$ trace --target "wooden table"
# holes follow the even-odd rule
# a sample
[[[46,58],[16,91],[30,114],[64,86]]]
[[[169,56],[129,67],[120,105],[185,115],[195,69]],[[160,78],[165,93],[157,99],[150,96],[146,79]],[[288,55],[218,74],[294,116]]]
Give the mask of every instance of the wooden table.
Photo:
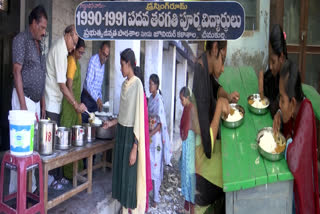
[[[86,189],[89,194],[92,192],[92,170],[102,167],[105,171],[105,167],[112,167],[112,164],[106,161],[106,151],[113,149],[115,141],[105,140],[97,140],[92,143],[88,143],[82,147],[73,147],[68,150],[55,150],[54,154],[47,156],[42,155],[41,158],[43,166],[44,197],[45,213],[52,208],[80,192]],[[74,188],[53,199],[48,202],[48,172],[53,169],[63,166],[70,163],[73,163],[73,186]],[[87,158],[87,169],[82,171],[78,173],[78,160],[83,160],[81,159]],[[103,157],[101,162],[93,166],[93,155],[103,152]],[[78,179],[79,180],[84,183],[78,186],[77,183]],[[83,177],[86,175],[87,173],[87,178]]]
[[[256,142],[256,136],[259,130],[264,127],[272,126],[273,121],[269,112],[264,115],[255,115],[248,110],[247,97],[254,93],[258,93],[258,82],[256,74],[251,67],[225,68],[225,69],[219,80],[221,84],[227,92],[238,91],[240,94],[239,104],[245,109],[245,114],[244,123],[239,127],[235,129],[231,129],[221,126],[222,161],[223,175],[223,189],[226,194],[226,211],[228,214],[241,213],[292,213],[293,177],[284,159],[276,162],[272,162],[265,159],[258,153]]]

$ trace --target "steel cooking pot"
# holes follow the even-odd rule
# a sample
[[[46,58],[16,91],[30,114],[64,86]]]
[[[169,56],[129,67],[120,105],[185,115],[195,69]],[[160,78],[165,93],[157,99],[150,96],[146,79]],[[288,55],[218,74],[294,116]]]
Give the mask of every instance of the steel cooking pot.
[[[72,145],[77,146],[84,146],[85,142],[85,135],[84,137],[85,133],[85,132],[83,127],[79,125],[74,125],[76,126],[72,126]]]
[[[56,122],[54,121],[42,119],[38,123],[38,140],[39,150],[38,152],[43,155],[50,155],[52,154],[54,150],[55,138]]]
[[[70,148],[71,144],[71,130],[69,128],[63,127],[58,127],[58,129],[56,131],[56,141],[55,148],[62,150],[65,150]]]
[[[109,127],[108,129],[104,129],[101,124],[101,126],[96,127],[96,138],[103,139],[113,139],[115,137],[116,133],[116,126]],[[96,116],[102,119],[104,121],[110,121],[117,118],[117,115],[113,115],[110,113],[107,114],[109,115],[105,117],[107,118],[101,118],[101,116]]]
[[[101,126],[96,128],[96,137],[100,139],[113,139],[115,137],[116,131],[116,126],[109,127],[108,129],[105,129]]]

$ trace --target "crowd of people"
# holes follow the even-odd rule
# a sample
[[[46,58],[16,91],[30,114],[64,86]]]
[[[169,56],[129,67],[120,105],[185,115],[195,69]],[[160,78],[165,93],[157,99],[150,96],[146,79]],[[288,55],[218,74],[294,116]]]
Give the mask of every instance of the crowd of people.
[[[181,177],[181,193],[185,199],[184,210],[178,210],[177,213],[204,213],[207,207],[219,200],[224,201],[225,195],[222,188],[221,138],[219,134],[220,119],[222,115],[227,115],[231,112],[229,103],[238,102],[240,95],[237,91],[228,94],[219,83],[218,79],[223,71],[227,50],[227,41],[206,41],[206,50],[194,65],[194,78],[192,90],[187,87],[183,87],[180,92],[180,101],[184,108],[180,125],[180,134],[182,141],[182,151],[180,163]],[[142,83],[136,77],[134,53],[131,49],[126,49],[121,54],[121,64],[122,74],[126,79],[122,86],[120,108],[118,120],[104,124],[104,129],[117,124],[118,131],[124,129],[124,131],[117,132],[114,165],[116,169],[113,175],[113,197],[120,201],[125,213],[144,213],[148,207],[146,203],[149,193],[147,172],[151,169],[151,178],[153,182],[153,208],[159,201],[159,189],[163,175],[163,167],[170,159],[170,143],[167,138],[167,134],[163,100],[159,89],[160,79],[155,73],[149,77],[149,88],[151,95],[148,99],[149,128],[141,122],[146,123],[145,116],[139,115],[146,111],[146,106],[142,105],[144,96]],[[316,132],[315,119],[311,103],[303,94],[300,75],[297,66],[287,56],[285,36],[280,25],[274,25],[270,37],[270,46],[269,67],[267,71],[259,73],[259,92],[261,97],[265,96],[270,97],[270,111],[274,119],[273,128],[275,133],[281,131],[287,139],[287,146],[285,152],[289,167],[294,177],[294,189],[293,212],[298,213],[319,213]],[[129,188],[127,178],[134,181]],[[150,140],[150,149],[146,150],[147,141]],[[127,131],[123,128],[127,125],[132,128]],[[303,118],[311,122],[307,125],[302,119]],[[143,154],[148,153],[150,160]],[[146,163],[150,161],[150,169]],[[126,58],[127,55],[131,55],[130,59]],[[133,190],[134,194],[127,189]]]
[[[102,110],[102,95],[101,90],[106,62],[110,53],[110,43],[102,42],[98,53],[92,56],[89,62],[83,90],[81,87],[81,69],[79,60],[86,50],[85,42],[77,36],[74,25],[67,26],[63,35],[53,43],[46,59],[43,53],[40,43],[46,32],[48,17],[42,5],[33,9],[29,17],[29,28],[15,37],[12,51],[14,82],[14,88],[12,94],[12,109],[17,109],[33,111],[40,118],[49,118],[58,124],[67,127],[88,122],[88,115],[83,113],[87,110],[93,112]],[[156,208],[161,199],[159,193],[164,171],[164,165],[171,165],[172,143],[169,138],[164,103],[161,93],[159,76],[155,74],[150,75],[149,80],[150,97],[146,98],[142,71],[137,67],[134,51],[129,48],[122,51],[120,55],[121,72],[125,80],[121,85],[120,105],[118,118],[104,123],[103,128],[107,129],[114,125],[117,129],[115,141],[112,178],[112,197],[118,200],[123,207],[123,213],[145,213],[148,209],[149,192],[153,189],[152,207]],[[194,76],[192,89],[185,87],[181,88],[179,96],[183,109],[180,126],[180,134],[182,141],[182,151],[180,163],[181,179],[181,192],[185,200],[184,209],[177,212],[203,213],[203,208],[225,197],[222,187],[221,139],[219,129],[221,116],[230,114],[230,102],[239,102],[240,94],[236,91],[228,94],[219,83],[219,77],[223,73],[227,50],[227,41],[207,41],[204,52],[193,66]],[[310,101],[303,95],[300,75],[297,65],[287,57],[285,36],[280,25],[274,25],[270,35],[269,69],[259,73],[259,92],[261,97],[265,96],[270,99],[270,111],[274,119],[273,126],[274,132],[283,132],[287,140],[286,159],[294,178],[294,193],[293,210],[297,213],[319,213],[316,130],[314,113]],[[51,187],[57,190],[63,189],[65,184],[72,178],[72,165],[51,171]],[[13,174],[11,180],[15,179]]]
[[[41,44],[46,33],[48,18],[47,14],[43,6],[39,5],[32,10],[29,16],[29,28],[19,34],[14,38],[12,48],[12,54],[14,81],[14,88],[12,94],[12,110],[26,110],[35,112],[37,120],[44,119],[49,119],[56,122],[57,126],[63,126],[69,128],[75,125],[82,125],[83,122],[88,122],[88,115],[83,113],[87,110],[93,111],[102,110],[102,94],[101,90],[105,67],[105,63],[109,56],[110,45],[109,42],[102,42],[99,53],[91,57],[89,64],[83,91],[81,87],[81,67],[79,61],[84,53],[86,46],[84,40],[78,37],[74,25],[70,25],[65,28],[63,35],[54,41],[46,58]],[[49,186],[56,190],[62,190],[72,177],[72,164],[49,171]],[[11,171],[10,188],[10,192],[15,191],[15,173]],[[83,170],[83,161],[79,161],[79,170]],[[35,179],[33,179],[34,188],[35,190]]]

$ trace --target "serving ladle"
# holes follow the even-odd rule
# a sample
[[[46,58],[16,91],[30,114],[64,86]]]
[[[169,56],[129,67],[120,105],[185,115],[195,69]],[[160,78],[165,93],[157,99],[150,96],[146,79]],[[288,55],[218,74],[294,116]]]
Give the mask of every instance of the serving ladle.
[[[94,121],[95,119],[95,114],[93,113],[91,113],[87,110],[84,111],[89,115],[89,120]]]

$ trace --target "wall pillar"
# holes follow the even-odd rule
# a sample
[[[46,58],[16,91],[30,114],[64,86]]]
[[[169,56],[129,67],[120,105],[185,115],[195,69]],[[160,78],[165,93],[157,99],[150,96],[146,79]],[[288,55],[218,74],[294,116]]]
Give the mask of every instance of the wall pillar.
[[[174,103],[175,85],[175,81],[176,59],[176,46],[169,46],[169,49],[163,51],[162,78],[162,91],[163,97],[167,123],[169,135],[171,141],[173,139],[174,119]]]
[[[146,41],[145,44],[145,73],[144,77],[145,85],[146,96],[148,97],[150,96],[149,87],[149,79],[150,75],[154,73],[158,75],[160,80],[160,87],[158,87],[162,90],[164,88],[162,83],[162,71],[163,45],[163,41],[159,40],[160,41]]]
[[[183,107],[180,100],[180,91],[182,87],[187,86],[187,81],[186,83],[187,75],[187,61],[185,58],[182,62],[177,64],[176,86],[175,97],[175,127],[174,131],[177,133],[179,133],[180,129],[180,122],[183,110]]]

